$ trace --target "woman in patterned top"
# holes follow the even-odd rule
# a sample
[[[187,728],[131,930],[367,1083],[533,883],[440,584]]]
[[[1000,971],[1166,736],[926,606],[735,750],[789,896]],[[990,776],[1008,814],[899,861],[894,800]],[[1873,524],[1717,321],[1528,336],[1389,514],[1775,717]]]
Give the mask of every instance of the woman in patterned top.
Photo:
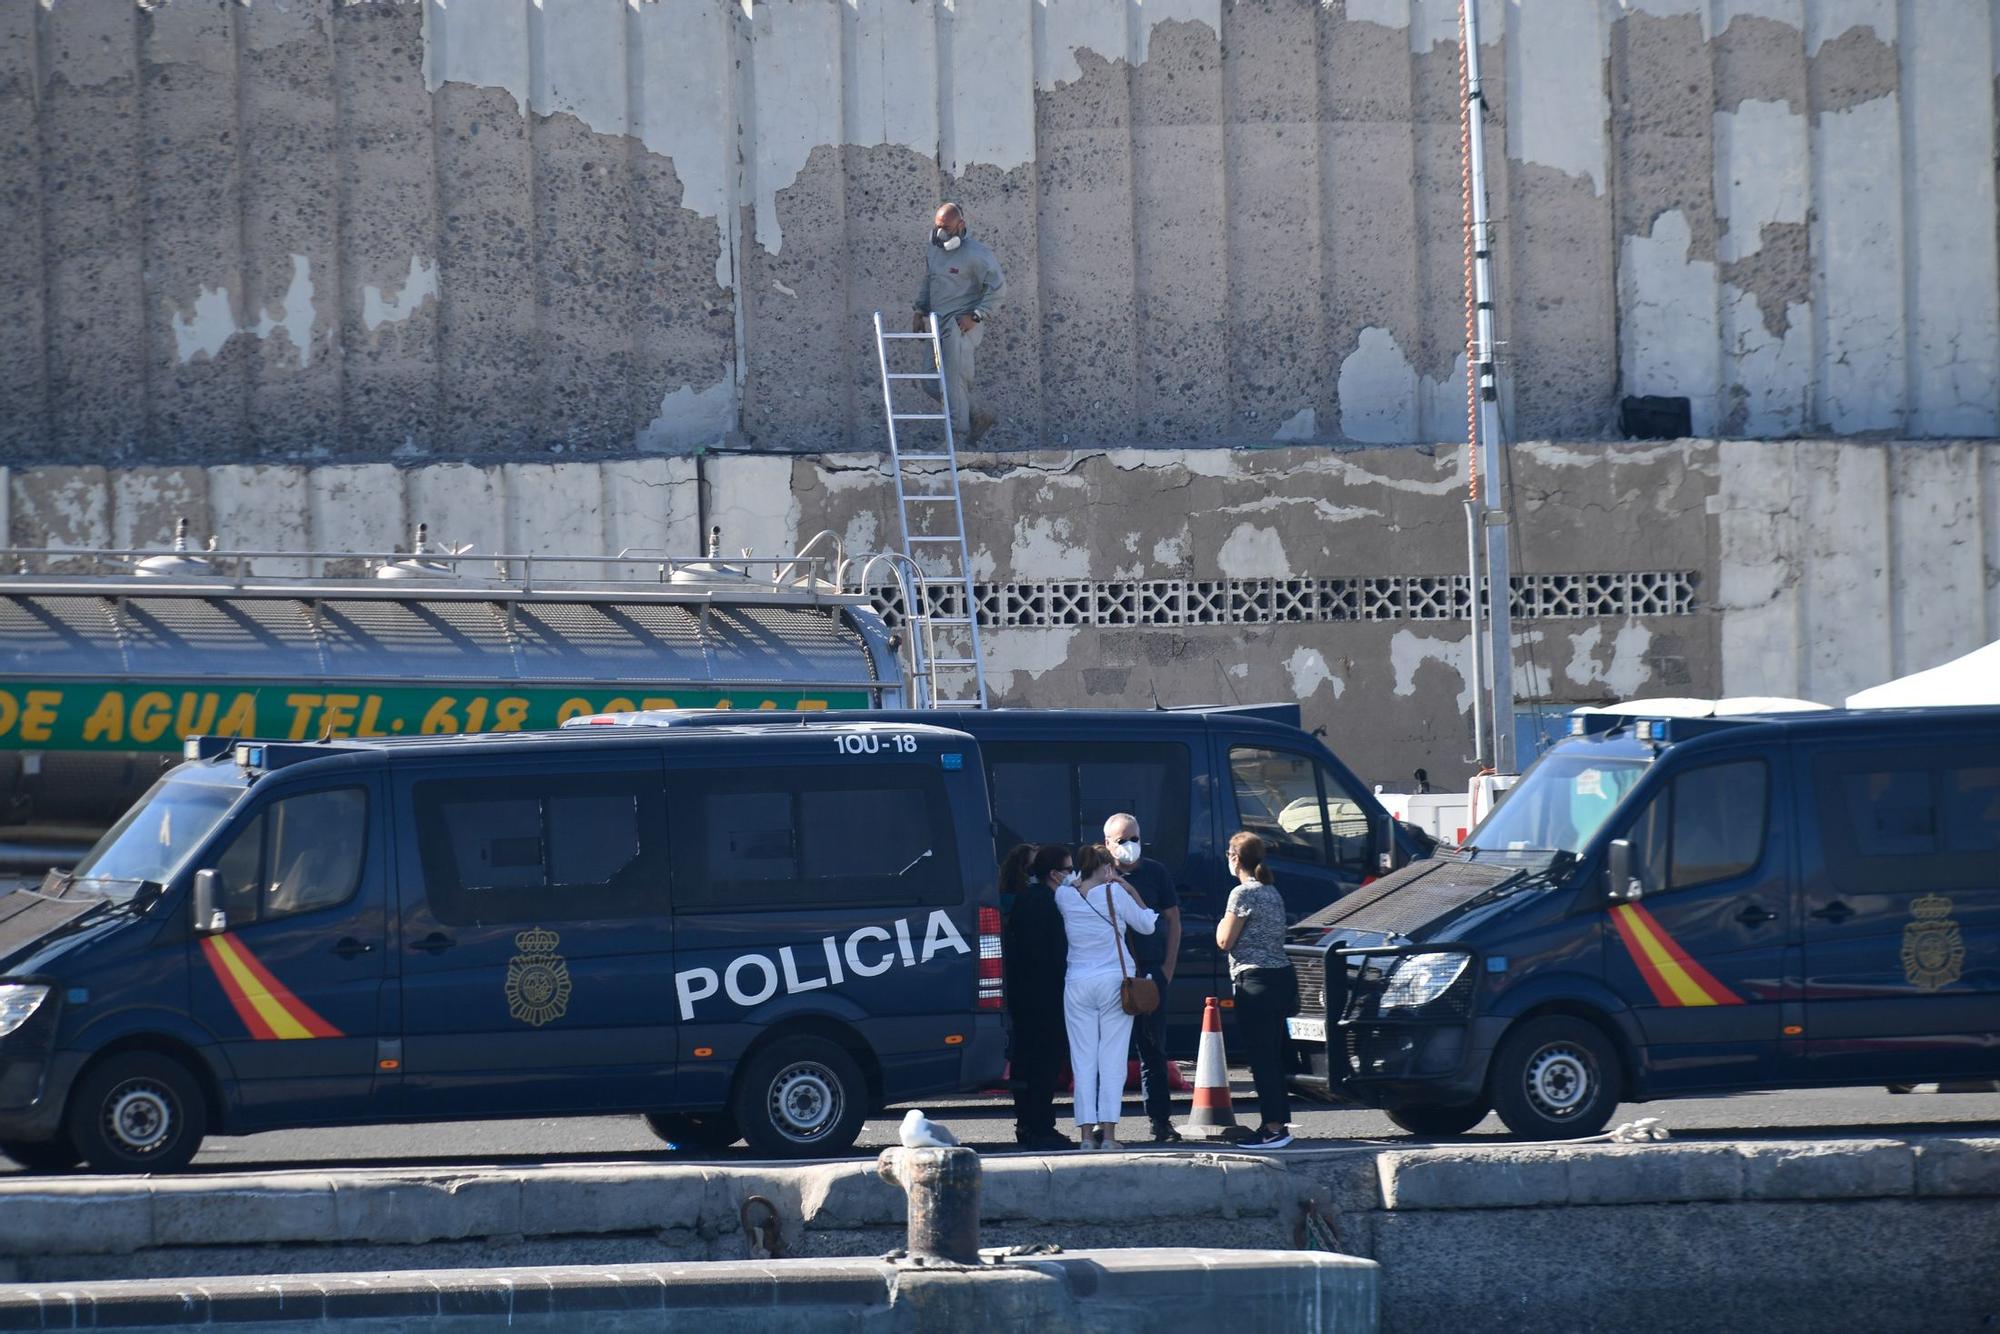
[[[1247,1142],[1251,1147],[1282,1148],[1291,1143],[1285,1054],[1288,1040],[1286,1018],[1297,1010],[1298,987],[1296,975],[1283,949],[1287,923],[1284,902],[1273,886],[1263,840],[1246,830],[1235,834],[1228,846],[1228,866],[1239,883],[1231,892],[1216,930],[1217,945],[1228,954],[1238,1029],[1252,1073],[1262,1119],[1260,1131]]]

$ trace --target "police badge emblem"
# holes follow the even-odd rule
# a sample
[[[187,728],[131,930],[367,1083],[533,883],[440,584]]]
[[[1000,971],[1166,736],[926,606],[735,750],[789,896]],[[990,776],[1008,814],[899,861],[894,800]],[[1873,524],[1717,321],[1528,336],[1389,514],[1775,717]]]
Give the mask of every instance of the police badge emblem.
[[[1934,991],[1957,981],[1961,975],[1965,952],[1959,925],[1948,916],[1953,905],[1950,899],[1935,893],[1914,899],[1912,906],[1913,920],[1905,925],[1900,958],[1910,984],[1923,990]]]
[[[557,933],[538,927],[516,934],[515,941],[521,953],[510,959],[505,987],[510,1017],[537,1027],[564,1016],[572,986],[565,959],[553,952],[561,941]]]

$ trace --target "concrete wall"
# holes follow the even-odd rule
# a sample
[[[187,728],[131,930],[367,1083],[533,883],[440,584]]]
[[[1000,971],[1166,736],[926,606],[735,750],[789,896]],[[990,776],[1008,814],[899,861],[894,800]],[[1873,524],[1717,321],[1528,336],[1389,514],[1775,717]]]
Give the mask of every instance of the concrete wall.
[[[1296,1148],[1277,1157],[1192,1151],[1096,1156],[987,1155],[982,1164],[983,1245],[1188,1247],[1213,1257],[1200,1268],[1258,1263],[1253,1247],[1320,1248],[1376,1260],[1384,1330],[1705,1331],[1714,1329],[1931,1331],[1988,1328],[1999,1314],[2000,1140],[1929,1133],[1898,1138],[1524,1145],[1496,1142],[1407,1147]],[[238,1298],[250,1285],[191,1276],[316,1274],[300,1282],[267,1280],[317,1315],[319,1292],[359,1295],[381,1281],[364,1271],[421,1267],[438,1289],[497,1288],[505,1276],[538,1301],[559,1266],[652,1265],[769,1258],[809,1275],[825,1257],[878,1255],[903,1241],[906,1201],[865,1162],[811,1164],[615,1163],[413,1171],[366,1169],[167,1178],[16,1178],[0,1182],[0,1278],[15,1285],[0,1302],[6,1327],[60,1327],[117,1279],[178,1280],[194,1299]],[[753,1193],[775,1205],[777,1234],[747,1235],[739,1210]],[[1301,1327],[1241,1307],[1238,1324],[1249,1329]],[[1202,1275],[1189,1268],[1186,1311],[1201,1311]]]
[[[785,451],[875,448],[881,440],[867,314],[905,310],[923,259],[925,215],[942,195],[958,197],[1009,268],[1011,296],[982,353],[1003,447],[1462,440],[1464,415],[1456,0],[535,0],[0,0],[0,460],[61,464],[562,460],[682,451],[721,439]],[[1489,0],[1485,13],[1509,413],[1520,438],[1602,438],[1622,393],[1687,394],[1697,435],[1989,437],[2000,414],[2000,277],[1995,220],[1996,14],[1976,0]]]
[[[1366,780],[1402,783],[1416,766],[1456,782],[1472,749],[1461,449],[1290,447],[1265,450],[1087,450],[968,457],[963,481],[990,683],[1005,704],[1118,706],[1294,700]],[[1641,445],[1528,444],[1515,448],[1518,699],[1562,705],[1661,695],[1780,694],[1838,703],[1851,691],[1939,663],[2000,637],[2000,443],[1689,441]],[[165,545],[179,514],[226,547],[390,551],[425,521],[436,539],[485,553],[594,554],[641,546],[694,555],[704,514],[724,529],[724,548],[777,555],[828,529],[854,554],[896,544],[893,494],[879,455],[810,459],[740,456],[552,464],[0,469],[0,547]],[[297,562],[267,561],[260,573],[302,573]]]

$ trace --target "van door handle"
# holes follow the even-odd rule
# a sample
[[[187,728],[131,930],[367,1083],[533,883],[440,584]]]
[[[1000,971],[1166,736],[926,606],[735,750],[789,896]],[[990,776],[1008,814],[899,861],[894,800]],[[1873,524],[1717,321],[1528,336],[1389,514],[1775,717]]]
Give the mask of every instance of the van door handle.
[[[1744,907],[1736,916],[1736,920],[1746,926],[1755,927],[1776,919],[1777,914],[1757,904],[1751,904]]]
[[[338,942],[330,951],[335,955],[342,958],[352,958],[370,952],[374,949],[374,944],[362,942],[352,937],[347,937]]]
[[[412,948],[437,956],[455,945],[455,940],[437,931],[434,931],[427,936],[413,943]]]
[[[1855,911],[1842,902],[1837,900],[1824,907],[1813,911],[1810,915],[1815,918],[1821,919],[1837,924],[1843,922],[1854,915]]]

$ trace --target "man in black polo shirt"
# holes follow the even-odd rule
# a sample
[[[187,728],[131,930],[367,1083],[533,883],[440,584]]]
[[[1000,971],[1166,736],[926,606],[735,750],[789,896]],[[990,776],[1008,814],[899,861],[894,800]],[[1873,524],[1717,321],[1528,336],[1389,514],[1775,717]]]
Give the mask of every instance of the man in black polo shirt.
[[[1117,861],[1120,876],[1160,918],[1160,925],[1149,935],[1127,934],[1127,940],[1135,965],[1160,988],[1161,1004],[1152,1014],[1134,1017],[1132,1033],[1140,1064],[1142,1095],[1155,1142],[1173,1142],[1182,1138],[1172,1126],[1168,1058],[1166,1047],[1166,995],[1177,964],[1181,935],[1180,904],[1170,873],[1160,862],[1142,856],[1140,825],[1134,815],[1122,813],[1111,816],[1104,824],[1105,843]]]

